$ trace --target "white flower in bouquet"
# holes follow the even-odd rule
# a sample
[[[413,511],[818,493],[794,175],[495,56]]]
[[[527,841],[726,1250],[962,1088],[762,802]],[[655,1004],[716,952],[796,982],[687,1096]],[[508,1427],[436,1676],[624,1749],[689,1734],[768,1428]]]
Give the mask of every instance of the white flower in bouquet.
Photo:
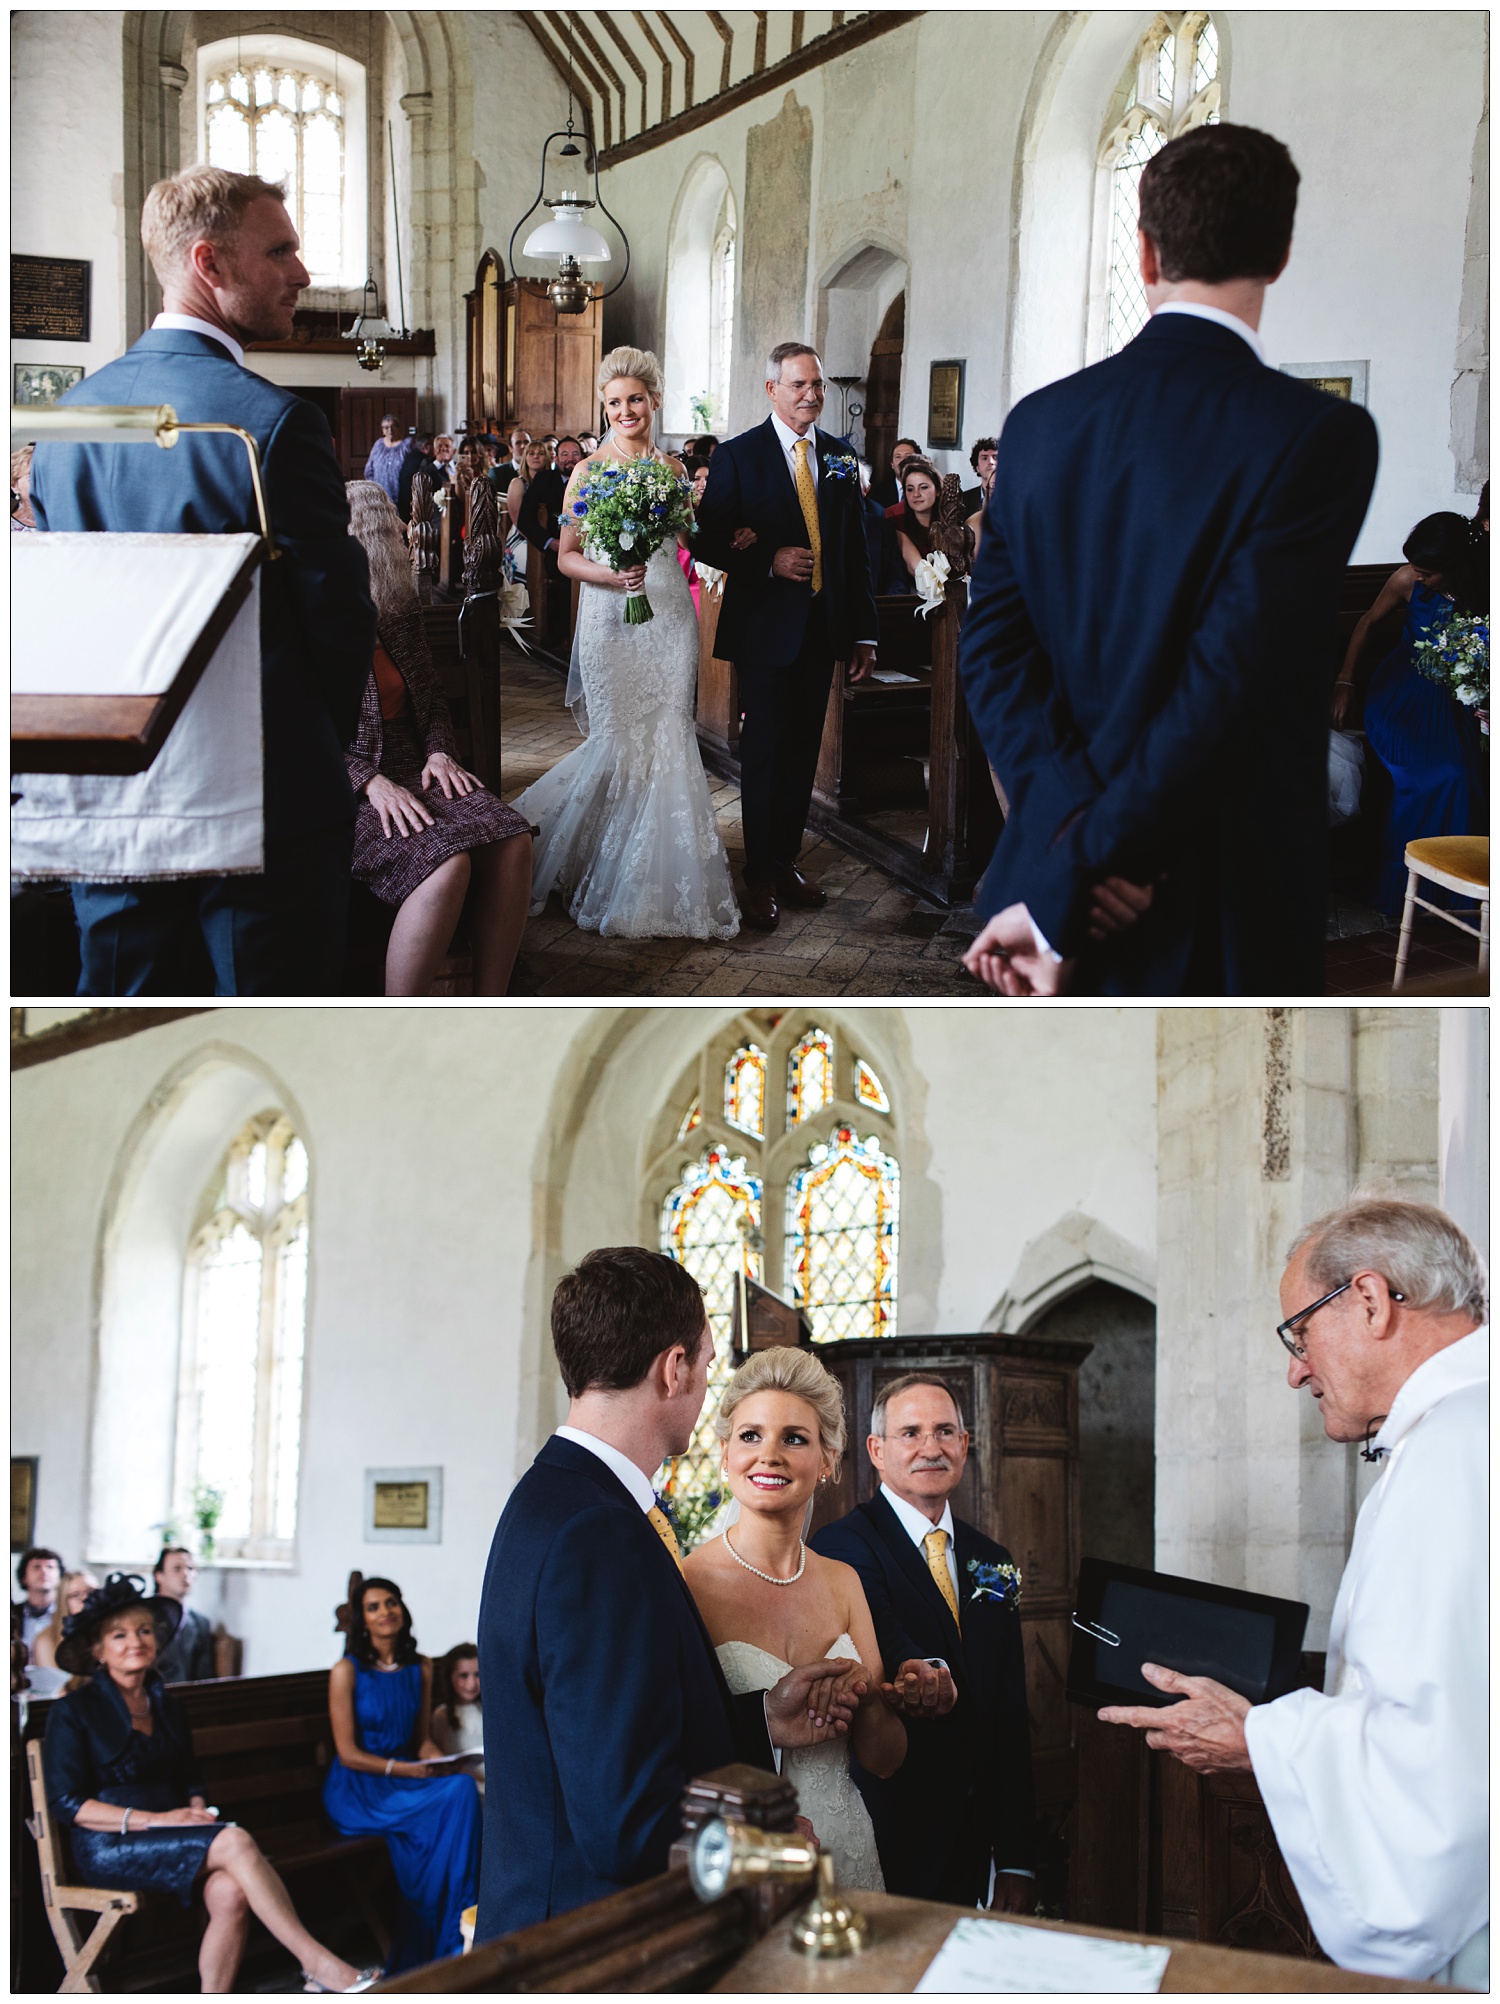
[[[942,552],[934,552],[919,562],[914,573],[914,583],[921,602],[913,611],[925,618],[945,604],[950,567],[948,558]]]

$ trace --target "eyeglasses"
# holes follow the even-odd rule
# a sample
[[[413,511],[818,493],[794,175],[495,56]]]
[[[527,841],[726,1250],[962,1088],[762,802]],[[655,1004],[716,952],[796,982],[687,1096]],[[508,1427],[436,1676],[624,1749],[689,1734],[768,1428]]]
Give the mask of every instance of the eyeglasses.
[[[1305,1323],[1315,1313],[1349,1289],[1358,1276],[1354,1276],[1278,1325],[1276,1333],[1287,1350],[1299,1360],[1306,1358],[1305,1346],[1293,1334],[1299,1324]],[[1388,1287],[1390,1299],[1400,1303],[1406,1299],[1403,1293]]]

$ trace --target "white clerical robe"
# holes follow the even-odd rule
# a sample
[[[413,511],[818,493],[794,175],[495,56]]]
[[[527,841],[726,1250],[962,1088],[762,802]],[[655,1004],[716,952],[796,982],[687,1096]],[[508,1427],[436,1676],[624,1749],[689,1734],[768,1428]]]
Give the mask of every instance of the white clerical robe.
[[[1253,1769],[1279,1844],[1319,1943],[1336,1964],[1361,1972],[1408,1979],[1431,1978],[1488,1926],[1487,1604],[1488,1330],[1481,1328],[1427,1360],[1403,1385],[1373,1443],[1390,1457],[1361,1510],[1333,1613],[1324,1693],[1303,1689],[1250,1711],[1245,1728]]]

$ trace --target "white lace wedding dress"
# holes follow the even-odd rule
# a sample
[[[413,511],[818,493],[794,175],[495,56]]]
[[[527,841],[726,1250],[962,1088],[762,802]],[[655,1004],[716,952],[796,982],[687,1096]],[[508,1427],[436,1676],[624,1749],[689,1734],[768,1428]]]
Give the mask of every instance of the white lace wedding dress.
[[[845,1737],[814,1747],[786,1750],[782,1756],[782,1775],[796,1786],[799,1813],[810,1821],[822,1847],[832,1854],[839,1886],[884,1891],[884,1882],[870,1816],[849,1772],[849,1743]],[[755,1645],[736,1640],[719,1645],[716,1652],[731,1692],[736,1694],[769,1689],[794,1667]],[[849,1635],[844,1634],[826,1652],[827,1657],[857,1659],[858,1653]]]
[[[698,649],[697,617],[674,541],[649,558],[645,588],[655,616],[641,625],[626,625],[622,594],[584,583],[579,594],[578,658],[589,723],[587,740],[524,792],[513,805],[542,830],[534,850],[531,912],[537,915],[556,889],[578,927],[610,936],[728,939],[740,930],[728,861],[715,821],[694,726]]]

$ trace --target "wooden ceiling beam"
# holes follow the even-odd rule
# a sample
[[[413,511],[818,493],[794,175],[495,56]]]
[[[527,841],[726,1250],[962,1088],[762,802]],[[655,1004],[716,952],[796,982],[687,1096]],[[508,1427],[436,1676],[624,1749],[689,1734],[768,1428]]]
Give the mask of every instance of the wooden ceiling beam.
[[[625,83],[598,41],[590,31],[582,12],[577,12],[572,17],[576,24],[577,32],[596,61],[610,84],[618,91],[622,141],[628,134],[628,104]]]
[[[650,123],[646,71],[629,42],[615,25],[613,12],[605,10],[597,13],[600,25],[610,37],[639,81],[641,93],[641,131],[646,130]]]
[[[719,96],[723,95],[730,87],[733,41],[733,31],[721,13],[714,10],[705,10],[707,18],[721,38],[723,50]]]
[[[757,24],[756,31],[753,68],[754,73],[759,74],[766,67],[768,11],[764,10],[754,10]]]
[[[602,109],[605,136],[604,150],[608,150],[612,143],[612,108],[609,88],[585,57],[574,47],[571,53],[574,67],[592,88],[594,110]],[[556,36],[562,53],[560,59],[565,80],[568,73],[568,43],[556,24],[565,17],[538,13],[533,17],[538,24],[545,23],[550,34]]]
[[[670,59],[656,38],[645,13],[640,10],[632,10],[634,18],[662,66],[661,89],[661,121],[665,122],[671,115],[671,92],[672,72]]]
[[[13,1072],[102,1045],[170,1022],[209,1012],[201,1008],[129,1008],[91,1009],[81,1015],[30,1033],[24,1031],[24,1010],[12,1010],[11,1066]]]
[[[691,45],[679,32],[669,14],[662,10],[656,10],[659,19],[675,43],[684,60],[685,110],[690,111],[694,106],[694,55]]]

